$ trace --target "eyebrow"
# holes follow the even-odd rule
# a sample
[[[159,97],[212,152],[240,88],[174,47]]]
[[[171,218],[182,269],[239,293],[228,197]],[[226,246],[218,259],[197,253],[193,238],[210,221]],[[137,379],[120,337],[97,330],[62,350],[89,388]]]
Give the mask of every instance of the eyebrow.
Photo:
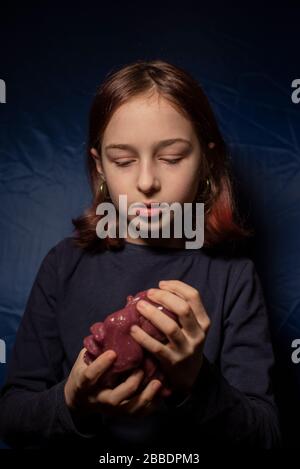
[[[168,139],[162,140],[158,142],[153,146],[156,151],[162,148],[164,148],[173,144],[177,142],[181,142],[185,143],[189,145],[189,147],[193,147],[190,141],[182,138],[175,138],[173,139]],[[135,151],[135,147],[131,145],[127,144],[110,144],[105,147],[105,150],[112,148],[128,150],[131,150]]]

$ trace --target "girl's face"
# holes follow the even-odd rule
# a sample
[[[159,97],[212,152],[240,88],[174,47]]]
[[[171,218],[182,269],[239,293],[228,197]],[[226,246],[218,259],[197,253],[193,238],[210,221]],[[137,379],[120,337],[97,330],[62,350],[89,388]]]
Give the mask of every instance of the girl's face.
[[[170,204],[177,201],[181,204],[194,201],[197,191],[200,176],[199,172],[201,151],[198,139],[190,121],[183,116],[169,101],[155,93],[153,96],[141,95],[131,99],[117,109],[106,127],[102,141],[101,152],[101,159],[95,149],[91,149],[91,153],[95,160],[98,172],[105,178],[110,196],[114,205],[118,210],[119,202],[119,195],[127,195],[127,205],[150,202],[166,202]],[[148,244],[153,240],[138,238],[130,241],[135,243]],[[182,246],[182,241],[178,238],[171,243],[174,246]],[[128,215],[128,221],[136,217],[137,215]],[[165,240],[169,246],[171,240]]]

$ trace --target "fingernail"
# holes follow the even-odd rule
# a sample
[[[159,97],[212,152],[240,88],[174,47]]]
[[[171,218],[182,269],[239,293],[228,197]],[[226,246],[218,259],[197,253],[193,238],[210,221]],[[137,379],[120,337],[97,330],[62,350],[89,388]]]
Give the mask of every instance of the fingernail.
[[[148,306],[148,302],[144,301],[145,300],[141,300],[136,304],[139,306],[143,307]]]
[[[161,383],[159,382],[155,382],[153,383],[152,384],[152,389],[155,389],[156,390],[160,388],[161,387]]]

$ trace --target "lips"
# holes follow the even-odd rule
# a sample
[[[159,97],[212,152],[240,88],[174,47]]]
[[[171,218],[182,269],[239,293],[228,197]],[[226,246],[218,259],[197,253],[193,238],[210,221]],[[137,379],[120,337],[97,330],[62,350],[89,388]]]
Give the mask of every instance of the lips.
[[[153,215],[153,216],[158,214],[162,211],[161,210],[160,208],[144,208],[138,207],[138,209],[137,210],[140,216],[145,216],[147,217]]]
[[[141,206],[143,209],[145,205],[147,208],[151,208],[151,206],[156,207],[162,202],[154,201],[150,201],[148,202],[143,202],[137,203],[133,205],[136,208],[140,208]]]

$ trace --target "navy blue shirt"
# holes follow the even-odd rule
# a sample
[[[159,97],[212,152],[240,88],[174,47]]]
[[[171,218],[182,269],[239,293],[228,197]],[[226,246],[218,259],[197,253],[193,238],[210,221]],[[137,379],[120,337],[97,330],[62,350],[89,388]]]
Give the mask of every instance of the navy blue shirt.
[[[165,448],[173,446],[197,448],[231,446],[271,448],[280,444],[280,434],[276,407],[271,387],[271,373],[273,365],[273,354],[269,333],[267,312],[260,282],[252,260],[245,257],[236,258],[226,255],[213,255],[206,249],[192,250],[144,246],[126,242],[121,250],[92,253],[74,245],[72,237],[67,237],[51,249],[44,258],[34,281],[18,331],[14,348],[8,367],[7,379],[1,391],[0,406],[0,436],[10,447],[31,448],[58,447],[74,444],[105,449],[105,444],[127,445],[145,444]],[[138,419],[131,417],[108,417],[101,414],[83,417],[73,414],[65,404],[64,385],[92,324],[104,320],[108,314],[124,307],[127,296],[152,287],[157,288],[159,280],[179,279],[197,289],[211,321],[204,348],[204,362],[196,381],[191,395],[183,401],[163,404],[154,414]]]

